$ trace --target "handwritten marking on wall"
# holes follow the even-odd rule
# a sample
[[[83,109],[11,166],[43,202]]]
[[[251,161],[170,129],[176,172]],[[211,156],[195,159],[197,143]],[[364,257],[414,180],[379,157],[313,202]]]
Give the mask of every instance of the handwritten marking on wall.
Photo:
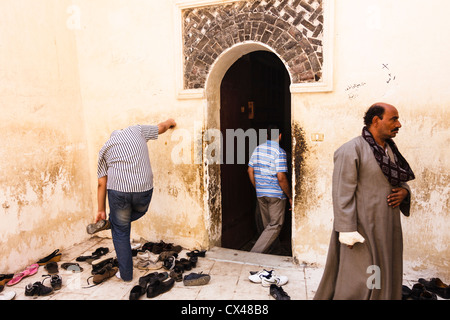
[[[367,85],[367,83],[365,82],[359,82],[361,83],[357,83],[346,86],[348,87],[344,90],[347,92],[349,99],[354,99],[359,96],[358,95],[359,89]]]

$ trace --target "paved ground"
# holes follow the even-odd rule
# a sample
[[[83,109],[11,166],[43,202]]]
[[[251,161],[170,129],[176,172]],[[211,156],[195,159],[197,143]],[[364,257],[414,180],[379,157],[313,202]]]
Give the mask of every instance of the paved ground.
[[[264,269],[274,269],[277,274],[287,276],[290,280],[283,288],[288,293],[292,300],[312,300],[324,269],[315,266],[294,264],[290,257],[259,254],[215,247],[206,252],[206,257],[200,257],[196,268],[186,272],[206,273],[211,276],[211,280],[207,285],[190,287],[184,286],[182,282],[176,282],[174,287],[168,292],[156,297],[150,300],[275,300],[269,295],[269,288],[248,281],[249,272]],[[85,262],[79,262],[84,269],[82,273],[72,273],[59,267],[59,273],[63,280],[62,288],[47,296],[41,297],[29,297],[24,294],[25,286],[36,281],[42,281],[43,277],[48,272],[41,266],[37,274],[23,279],[17,284],[11,287],[5,286],[4,293],[12,290],[16,293],[15,300],[128,300],[130,289],[137,284],[139,277],[153,271],[145,271],[134,268],[134,280],[127,283],[114,276],[101,284],[93,287],[88,287],[87,279],[91,276],[91,265]],[[63,251],[59,265],[65,262],[74,262],[77,257],[83,255],[89,255],[99,247],[108,247],[110,251],[115,252],[111,239],[94,236],[88,240]],[[404,283],[410,287],[415,283],[419,276],[411,270],[405,270]],[[187,249],[180,253],[179,258],[186,257]],[[149,300],[146,296],[142,296],[141,300]],[[48,279],[43,284],[50,285]],[[165,272],[163,268],[158,272]],[[49,250],[49,255],[54,249]]]

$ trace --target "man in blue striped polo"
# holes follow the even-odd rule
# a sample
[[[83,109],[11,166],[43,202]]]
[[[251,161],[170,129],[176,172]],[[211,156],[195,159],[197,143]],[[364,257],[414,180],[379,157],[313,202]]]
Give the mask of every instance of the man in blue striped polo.
[[[131,281],[133,274],[132,252],[130,242],[131,222],[141,218],[147,211],[153,194],[153,176],[147,144],[148,141],[157,139],[159,135],[176,126],[174,119],[169,119],[157,125],[136,125],[120,130],[115,130],[99,152],[97,173],[98,179],[98,212],[94,219],[96,223],[106,219],[106,194],[108,198],[110,211],[109,216],[113,241],[119,266],[120,278],[125,281]]]
[[[273,243],[277,238],[283,225],[286,205],[286,199],[292,206],[292,199],[291,190],[287,176],[288,169],[286,157],[286,152],[281,148],[279,144],[282,134],[277,126],[271,125],[268,129],[268,140],[255,149],[250,159],[248,171],[249,177],[256,190],[257,199],[262,219],[264,229],[250,252],[267,253]]]

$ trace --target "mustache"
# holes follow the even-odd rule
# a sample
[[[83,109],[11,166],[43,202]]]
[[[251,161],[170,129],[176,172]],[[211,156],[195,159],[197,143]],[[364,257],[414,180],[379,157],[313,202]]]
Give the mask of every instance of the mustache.
[[[392,133],[398,133],[400,128],[396,128],[396,129],[391,130]]]

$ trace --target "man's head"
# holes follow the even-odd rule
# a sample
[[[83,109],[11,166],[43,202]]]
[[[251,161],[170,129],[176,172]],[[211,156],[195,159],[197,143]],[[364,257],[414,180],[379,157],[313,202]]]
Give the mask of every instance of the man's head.
[[[364,122],[368,129],[373,134],[375,138],[379,138],[383,141],[394,138],[402,126],[399,120],[399,115],[397,109],[393,106],[389,104],[385,103],[376,103],[369,108],[366,113],[364,117]]]
[[[279,127],[279,126],[273,124],[268,126],[267,131],[268,140],[278,141],[281,140],[281,131]]]

